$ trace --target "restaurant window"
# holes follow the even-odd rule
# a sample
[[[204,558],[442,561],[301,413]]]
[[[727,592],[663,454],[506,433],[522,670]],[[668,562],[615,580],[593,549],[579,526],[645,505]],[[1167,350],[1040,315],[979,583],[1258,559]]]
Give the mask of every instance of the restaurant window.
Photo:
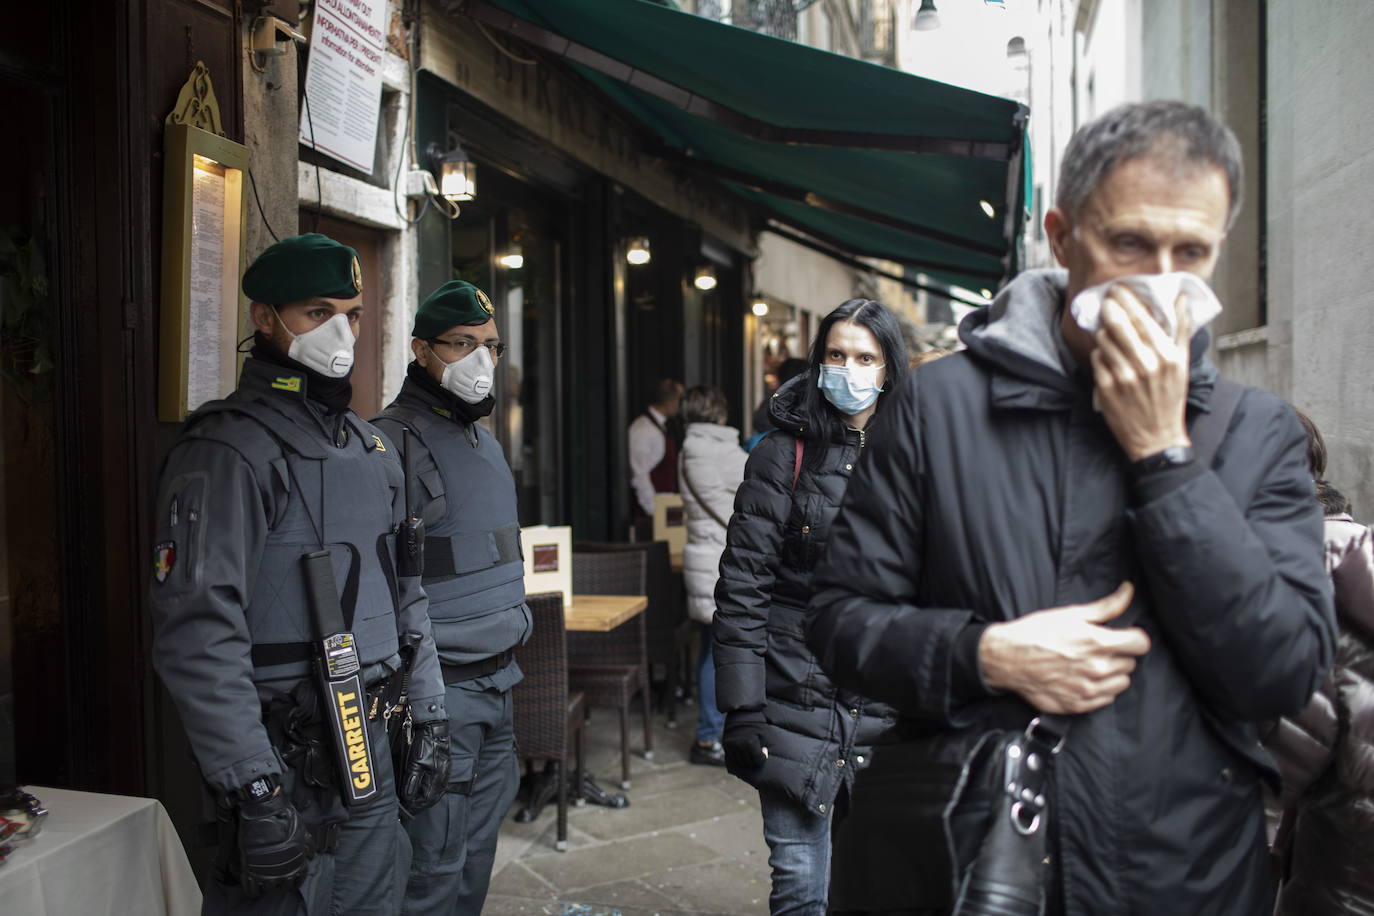
[[[554,217],[558,204],[541,200],[537,193],[504,175],[478,165],[479,199],[465,205],[452,227],[452,278],[465,280],[488,292],[495,308],[498,332],[507,349],[497,367],[495,387],[496,408],[483,424],[500,440],[515,479],[521,525],[561,522],[561,430],[559,424],[557,380],[559,376],[561,280],[564,245]]]

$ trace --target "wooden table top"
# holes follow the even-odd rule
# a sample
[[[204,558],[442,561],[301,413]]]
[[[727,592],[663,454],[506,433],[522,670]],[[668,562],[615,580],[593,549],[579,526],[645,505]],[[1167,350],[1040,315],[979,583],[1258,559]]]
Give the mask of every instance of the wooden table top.
[[[565,607],[565,630],[577,631],[608,632],[646,609],[648,604],[647,596],[602,595],[583,595],[573,594],[571,605]]]

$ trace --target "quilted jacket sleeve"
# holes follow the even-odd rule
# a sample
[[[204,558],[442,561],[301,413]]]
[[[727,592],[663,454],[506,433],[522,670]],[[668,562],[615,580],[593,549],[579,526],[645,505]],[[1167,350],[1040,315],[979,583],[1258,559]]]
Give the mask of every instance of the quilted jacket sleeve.
[[[1138,553],[1150,588],[1152,607],[1173,652],[1199,695],[1223,716],[1240,721],[1261,721],[1302,711],[1331,664],[1336,640],[1330,581],[1323,566],[1321,512],[1306,463],[1305,434],[1291,410],[1270,395],[1250,389],[1237,413],[1246,423],[1234,426],[1220,455],[1266,469],[1247,505],[1240,505],[1215,472],[1209,469],[1130,512]]]
[[[717,608],[713,623],[717,705],[722,712],[763,709],[766,698],[764,656],[767,649],[767,625],[783,540],[784,526],[791,510],[795,438],[779,430],[763,438],[748,457],[744,480],[737,491],[715,593]]]
[[[918,586],[924,561],[919,397],[914,372],[874,427],[862,461],[857,465],[815,576],[807,643],[825,669],[840,687],[893,705],[910,718],[944,724],[959,724],[963,683],[980,683],[975,652],[968,652],[975,616],[972,610],[918,606]]]

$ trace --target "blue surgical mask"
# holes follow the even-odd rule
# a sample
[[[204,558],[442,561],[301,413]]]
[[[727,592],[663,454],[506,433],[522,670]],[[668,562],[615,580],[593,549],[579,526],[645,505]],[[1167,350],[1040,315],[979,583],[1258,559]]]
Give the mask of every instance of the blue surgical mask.
[[[862,412],[874,404],[881,393],[881,387],[877,382],[878,372],[886,364],[878,366],[865,366],[853,367],[833,365],[821,365],[817,385],[833,406],[844,415],[854,415]]]

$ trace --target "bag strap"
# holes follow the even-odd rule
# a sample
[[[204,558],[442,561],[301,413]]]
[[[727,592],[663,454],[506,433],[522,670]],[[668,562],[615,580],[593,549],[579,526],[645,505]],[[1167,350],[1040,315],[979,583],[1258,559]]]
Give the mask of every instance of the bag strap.
[[[1195,419],[1190,432],[1194,453],[1199,462],[1210,467],[1228,430],[1236,409],[1245,392],[1245,386],[1231,380],[1219,377],[1216,382],[1208,406],[1208,411]]]
[[[805,448],[804,440],[797,436],[794,440],[794,459],[791,491],[795,492],[801,470]]]
[[[679,457],[679,473],[682,480],[687,486],[688,490],[698,503],[707,513],[713,519],[724,529],[728,530],[728,522],[722,519],[718,513],[704,500],[686,472],[684,457]]]

